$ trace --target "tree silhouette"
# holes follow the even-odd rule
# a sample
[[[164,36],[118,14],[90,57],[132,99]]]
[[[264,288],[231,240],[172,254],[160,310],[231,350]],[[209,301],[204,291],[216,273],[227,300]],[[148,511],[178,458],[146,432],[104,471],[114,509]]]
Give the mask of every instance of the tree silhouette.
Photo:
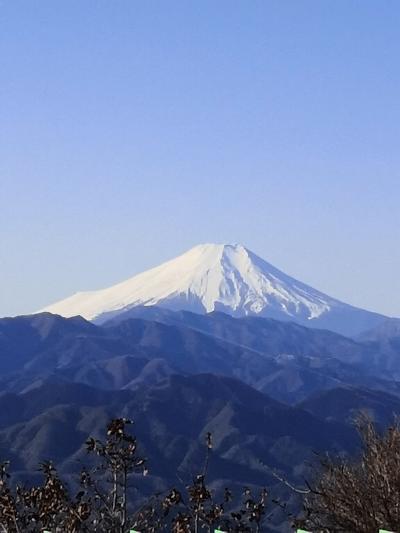
[[[302,517],[296,522],[297,526],[313,531],[334,533],[338,532],[359,533],[367,533],[376,532],[380,529],[400,531],[400,429],[398,421],[383,434],[379,433],[370,419],[363,414],[356,422],[362,441],[362,452],[360,457],[351,459],[326,456],[321,461],[314,483],[308,485],[308,491],[304,498],[304,511]]]
[[[254,497],[249,489],[245,489],[240,500],[236,501],[231,491],[226,487],[220,501],[215,501],[213,490],[206,485],[212,448],[212,438],[209,432],[206,437],[206,457],[202,470],[182,492],[173,487],[167,493],[154,496],[139,508],[135,508],[135,502],[129,501],[129,482],[132,474],[147,474],[146,460],[138,454],[137,439],[129,433],[128,428],[133,422],[125,418],[115,418],[107,425],[105,441],[90,437],[86,442],[86,451],[95,458],[95,466],[81,468],[79,490],[74,496],[60,478],[52,463],[44,462],[40,466],[43,476],[43,484],[28,488],[18,483],[13,489],[10,483],[9,462],[0,464],[0,530],[4,533],[36,533],[46,530],[56,533],[96,532],[101,533],[127,533],[132,529],[148,533],[164,532],[183,533],[212,532],[216,527],[227,532],[260,532],[265,515],[267,492],[263,489],[258,497]]]

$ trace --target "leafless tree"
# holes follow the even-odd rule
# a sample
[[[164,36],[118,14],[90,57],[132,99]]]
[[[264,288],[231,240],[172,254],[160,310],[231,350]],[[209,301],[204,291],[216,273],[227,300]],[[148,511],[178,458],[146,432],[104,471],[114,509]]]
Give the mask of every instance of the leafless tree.
[[[359,457],[351,459],[326,456],[322,459],[314,483],[308,483],[307,493],[304,498],[304,511],[302,517],[296,522],[297,526],[314,532],[333,533],[367,533],[376,532],[380,529],[400,531],[400,427],[398,421],[383,434],[379,433],[370,419],[363,414],[356,422],[362,441],[362,451]]]
[[[148,533],[164,532],[183,533],[212,532],[216,527],[230,533],[261,532],[267,501],[267,492],[263,490],[254,498],[249,488],[244,490],[241,499],[236,500],[230,490],[226,488],[219,501],[215,501],[215,493],[207,485],[212,447],[211,433],[206,435],[206,453],[204,465],[199,474],[195,475],[191,483],[180,491],[174,488],[163,494],[154,496],[138,509],[132,501],[128,501],[130,476],[134,473],[147,474],[146,460],[138,454],[136,438],[129,433],[130,419],[118,418],[108,423],[105,441],[91,437],[86,442],[87,453],[94,455],[95,465],[81,469],[79,490],[74,496],[61,480],[51,462],[42,463],[43,484],[29,488],[22,485],[11,486],[7,462],[0,465],[0,533],[36,533],[46,530],[56,533],[127,533],[132,529]]]

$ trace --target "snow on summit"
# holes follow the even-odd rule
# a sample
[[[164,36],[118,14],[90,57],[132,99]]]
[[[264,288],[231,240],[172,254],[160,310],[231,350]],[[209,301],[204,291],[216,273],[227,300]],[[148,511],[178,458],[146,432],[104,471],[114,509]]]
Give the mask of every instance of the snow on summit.
[[[313,289],[285,275],[241,245],[203,244],[195,247],[178,257],[111,287],[103,290],[78,293],[45,309],[47,311],[69,317],[79,314],[90,320],[94,319],[107,312],[127,310],[131,307],[141,305],[158,305],[174,309],[182,309],[206,312],[217,310],[225,310],[235,315],[260,314],[266,306],[289,315],[302,314],[311,319],[328,310],[335,301]]]
[[[294,320],[308,324],[332,313],[340,323],[340,310],[348,315],[350,311],[372,314],[352,307],[330,297],[286,275],[241,245],[237,244],[202,244],[173,259],[111,287],[101,290],[78,293],[64,300],[49,306],[42,310],[68,317],[80,315],[89,320],[93,320],[107,314],[114,315],[136,306],[158,306],[174,310],[186,310],[200,313],[216,311],[223,311],[234,316],[256,315],[289,320]]]

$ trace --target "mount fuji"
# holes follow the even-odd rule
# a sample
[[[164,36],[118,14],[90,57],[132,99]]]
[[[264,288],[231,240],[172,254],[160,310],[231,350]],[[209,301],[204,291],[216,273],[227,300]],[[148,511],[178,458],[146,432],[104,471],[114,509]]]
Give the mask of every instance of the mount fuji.
[[[379,325],[386,317],[341,302],[285,274],[240,244],[204,244],[196,246],[180,256],[113,286],[102,290],[78,293],[41,310],[67,317],[79,315],[91,321],[101,322],[139,306],[155,306],[174,311],[182,310],[200,313],[219,311],[238,317],[249,315],[294,321],[307,326],[329,329],[348,336],[353,336]]]

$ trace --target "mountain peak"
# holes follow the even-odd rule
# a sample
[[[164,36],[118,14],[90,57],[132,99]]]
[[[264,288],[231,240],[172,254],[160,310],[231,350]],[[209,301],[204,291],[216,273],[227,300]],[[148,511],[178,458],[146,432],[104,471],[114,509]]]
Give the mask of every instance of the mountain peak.
[[[186,310],[199,313],[222,311],[235,316],[257,315],[270,317],[282,320],[293,320],[309,325],[330,315],[340,322],[342,314],[346,314],[346,321],[353,310],[373,315],[365,311],[358,310],[324,294],[285,274],[240,244],[222,244],[206,243],[197,245],[181,255],[158,266],[135,276],[123,282],[106,289],[95,291],[78,293],[58,303],[49,306],[43,310],[68,317],[80,315],[87,319],[92,320],[115,315],[137,306],[157,306],[175,310]],[[330,323],[323,320],[321,327],[330,327]],[[333,329],[339,332],[335,322]],[[368,320],[365,329],[371,324]]]
[[[232,253],[245,256],[250,252],[240,243],[204,243],[195,246],[187,251],[182,256],[196,255],[205,257],[209,257],[213,256],[216,258],[221,258],[225,255]]]

